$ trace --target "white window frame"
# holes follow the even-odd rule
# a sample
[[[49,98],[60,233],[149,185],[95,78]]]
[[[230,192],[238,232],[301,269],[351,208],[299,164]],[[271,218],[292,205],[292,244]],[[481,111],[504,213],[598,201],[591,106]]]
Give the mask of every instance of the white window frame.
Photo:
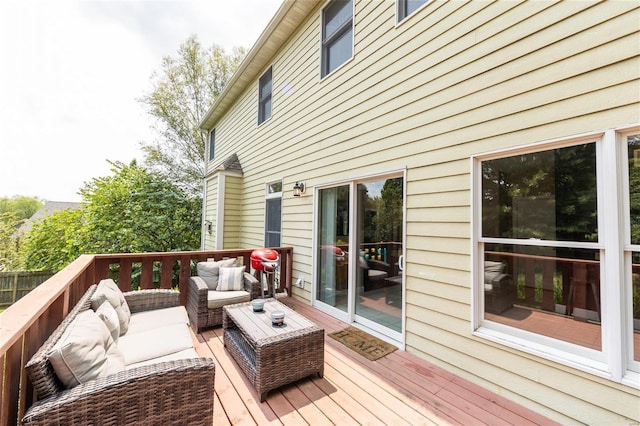
[[[406,13],[406,4],[407,0],[396,0],[396,25],[398,25],[417,13],[424,8],[427,4],[431,2],[431,0],[427,0],[419,7],[414,11],[410,13]]]
[[[282,201],[283,189],[284,185],[283,183],[283,179],[268,182],[265,186],[265,210],[264,233],[264,243],[267,247],[267,200],[274,199],[280,199],[281,206],[280,223],[281,230],[280,231],[280,246],[282,243]],[[279,192],[275,191],[270,193],[270,186],[277,183],[280,183],[281,189]]]
[[[640,388],[640,363],[633,360],[633,350],[630,291],[630,248],[640,251],[638,246],[630,247],[628,243],[628,177],[626,165],[626,136],[640,132],[640,123],[633,126],[620,127],[511,148],[478,154],[471,157],[472,219],[472,262],[473,280],[471,325],[473,335],[531,354],[636,388]],[[602,321],[601,325],[602,351],[592,349],[484,319],[483,247],[485,243],[504,242],[503,239],[482,237],[481,225],[482,213],[481,165],[483,161],[526,153],[559,148],[596,141],[596,161],[598,228],[598,243],[570,242],[571,247],[600,250],[601,296]],[[550,246],[550,242],[523,240],[522,245]]]

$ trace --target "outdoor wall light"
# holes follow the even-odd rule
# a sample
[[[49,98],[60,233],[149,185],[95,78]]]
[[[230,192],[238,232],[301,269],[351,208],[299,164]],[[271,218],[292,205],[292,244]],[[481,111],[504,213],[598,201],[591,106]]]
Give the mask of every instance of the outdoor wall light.
[[[301,196],[301,194],[305,192],[305,186],[303,182],[296,182],[293,188],[293,196],[297,197]]]
[[[208,220],[205,220],[205,225],[206,229],[209,234],[212,234],[213,227],[212,226],[212,222]]]

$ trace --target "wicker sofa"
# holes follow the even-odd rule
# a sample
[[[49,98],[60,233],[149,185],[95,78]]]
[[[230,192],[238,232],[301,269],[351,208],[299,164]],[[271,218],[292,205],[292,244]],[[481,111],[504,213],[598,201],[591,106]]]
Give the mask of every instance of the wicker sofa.
[[[97,285],[92,285],[25,366],[29,377],[37,394],[37,400],[26,412],[22,420],[22,425],[97,424],[133,424],[140,425],[173,424],[213,424],[213,398],[215,367],[212,359],[198,357],[188,326],[186,311],[179,304],[179,293],[169,290],[145,290],[121,294],[130,314],[128,329],[115,343],[112,330],[104,319],[106,326],[97,332],[101,337],[106,329],[108,349],[105,359],[113,356],[111,349],[118,347],[115,358],[125,364],[100,362],[99,368],[112,366],[101,370],[95,377],[74,373],[80,384],[70,385],[53,354],[65,347],[70,351],[65,356],[80,358],[83,350],[73,346],[73,337],[85,332],[87,324],[96,324],[94,316]],[[87,357],[90,363],[103,359],[93,351]],[[92,350],[101,345],[89,344]],[[171,337],[157,339],[158,335]],[[80,339],[92,340],[81,335]]]

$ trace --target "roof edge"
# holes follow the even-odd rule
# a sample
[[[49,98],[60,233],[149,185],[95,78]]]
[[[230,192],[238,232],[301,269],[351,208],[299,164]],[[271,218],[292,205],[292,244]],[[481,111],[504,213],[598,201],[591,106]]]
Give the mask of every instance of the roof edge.
[[[227,84],[208,111],[199,125],[200,129],[206,131],[212,129],[222,115],[234,103],[236,99],[257,76],[258,72],[262,70],[295,31],[303,21],[295,16],[305,16],[319,4],[322,0],[308,0],[302,1],[284,0],[276,13],[272,18]],[[273,37],[277,30],[281,31],[277,42],[273,42]],[[295,25],[285,25],[285,20],[288,16],[291,23],[295,22]]]

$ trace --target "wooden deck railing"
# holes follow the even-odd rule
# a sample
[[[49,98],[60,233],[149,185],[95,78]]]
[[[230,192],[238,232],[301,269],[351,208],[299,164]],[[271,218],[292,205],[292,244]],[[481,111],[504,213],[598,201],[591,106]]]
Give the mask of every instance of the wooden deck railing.
[[[59,324],[88,288],[102,279],[113,277],[123,291],[129,291],[133,287],[142,289],[153,288],[179,288],[181,304],[186,305],[187,283],[196,262],[211,259],[238,257],[249,271],[251,250],[235,250],[103,255],[83,255],[25,296],[0,315],[0,426],[16,425],[34,399],[34,391],[25,373],[24,365]],[[293,248],[289,247],[279,247],[281,266],[280,265],[279,288],[287,290],[287,294],[291,295],[291,285]]]

